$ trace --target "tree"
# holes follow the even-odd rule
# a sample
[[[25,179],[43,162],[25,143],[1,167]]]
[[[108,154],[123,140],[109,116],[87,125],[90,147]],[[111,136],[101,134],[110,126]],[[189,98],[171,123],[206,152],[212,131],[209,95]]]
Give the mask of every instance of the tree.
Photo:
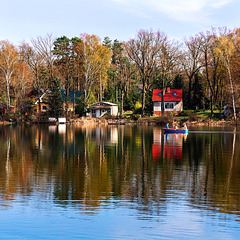
[[[10,85],[12,80],[12,76],[17,67],[17,65],[19,60],[18,56],[18,52],[16,48],[10,42],[6,41],[1,41],[0,44],[0,68],[2,71],[4,75],[6,82],[7,103],[8,110],[10,106]]]
[[[157,79],[161,80],[162,86],[162,101],[161,105],[162,115],[164,115],[164,98],[165,92],[167,85],[171,85],[173,78],[176,73],[178,69],[176,69],[179,65],[179,56],[180,58],[179,46],[176,42],[172,42],[168,40],[167,36],[166,35],[162,40],[160,50],[158,54],[157,65]]]
[[[193,100],[193,106],[197,108],[197,109],[201,109],[203,108],[204,100],[204,91],[202,82],[200,74],[197,72],[194,76],[194,82],[192,88],[194,97]]]
[[[211,107],[211,117],[213,114],[213,105],[217,102],[218,96],[223,78],[221,77],[222,73],[221,71],[220,64],[219,55],[217,55],[215,49],[217,45],[217,34],[213,28],[212,31],[208,31],[205,33],[201,33],[199,34],[199,38],[201,42],[201,51],[203,55],[202,62],[204,76],[207,82],[207,84],[209,88]]]
[[[232,99],[233,111],[235,122],[236,120],[236,113],[235,102],[233,86],[233,82],[231,69],[232,65],[232,57],[235,50],[233,42],[230,35],[223,35],[219,38],[218,45],[216,48],[216,51],[217,53],[222,59],[227,70],[228,74],[229,81],[230,83]]]
[[[40,55],[35,47],[30,45],[26,43],[22,43],[19,47],[20,51],[20,55],[23,63],[27,65],[29,68],[33,76],[33,81],[32,85],[35,90],[37,90],[38,94],[38,98],[39,110],[41,113],[41,103],[40,99],[41,89],[47,89],[48,84],[47,83],[46,73],[46,69],[44,65],[43,57]]]
[[[130,64],[129,60],[124,52],[123,43],[121,43],[117,40],[114,40],[113,46],[112,49],[113,54],[112,57],[112,64],[114,69],[117,88],[118,89],[121,91],[121,105],[120,116],[123,117],[123,111],[124,97],[126,92],[127,84],[131,74],[130,69]]]
[[[162,39],[166,38],[164,33],[158,32],[154,33],[151,29],[150,31],[144,30],[140,30],[137,35],[135,39],[132,39],[128,41],[125,45],[126,50],[130,59],[135,63],[140,74],[141,81],[143,86],[142,93],[142,115],[144,115],[145,101],[146,87],[150,82],[153,78],[155,67],[156,69],[156,64],[159,51],[160,51]]]
[[[56,57],[55,64],[57,66],[60,73],[61,77],[63,80],[63,84],[66,91],[66,113],[68,117],[68,97],[70,88],[73,86],[73,80],[76,74],[76,61],[75,61],[77,54],[74,50],[74,46],[78,44],[80,42],[79,38],[74,38],[70,39],[65,36],[58,38],[54,41],[54,48],[53,52]]]
[[[103,41],[104,44],[106,48],[111,49],[112,45],[111,42],[113,41],[107,36],[106,36]]]
[[[32,39],[31,42],[35,51],[43,60],[44,65],[46,66],[47,72],[48,83],[48,87],[51,87],[51,80],[54,79],[54,64],[56,56],[54,54],[53,50],[54,44],[54,40],[51,34],[47,34],[47,36],[45,37],[38,36],[36,39]]]
[[[184,88],[184,84],[183,77],[181,74],[176,74],[173,80],[172,88],[175,89],[182,89]]]
[[[183,69],[188,79],[188,94],[187,98],[188,108],[192,108],[192,86],[194,77],[196,73],[200,70],[202,66],[201,61],[202,54],[201,49],[201,42],[198,37],[199,36],[195,36],[185,40],[185,44],[186,48],[183,53],[181,58],[180,58]]]
[[[50,115],[53,117],[60,117],[63,111],[63,101],[62,97],[61,90],[60,80],[58,78],[54,78],[53,80],[52,78],[52,85],[50,99],[49,103],[50,111]]]
[[[33,80],[33,76],[30,69],[26,63],[24,62],[22,58],[21,57],[13,77],[12,84],[12,88],[14,92],[16,107],[21,107],[22,103],[23,100],[24,102],[24,97],[26,94],[27,90],[28,90],[33,87],[32,86]]]
[[[110,50],[104,46],[101,42],[100,38],[95,35],[93,35],[83,34],[80,38],[83,42],[83,68],[84,90],[84,98],[85,102],[88,102],[89,97],[92,90],[92,86],[98,82],[99,80],[100,82],[101,77],[105,78],[107,73],[107,67],[109,66],[110,60]]]

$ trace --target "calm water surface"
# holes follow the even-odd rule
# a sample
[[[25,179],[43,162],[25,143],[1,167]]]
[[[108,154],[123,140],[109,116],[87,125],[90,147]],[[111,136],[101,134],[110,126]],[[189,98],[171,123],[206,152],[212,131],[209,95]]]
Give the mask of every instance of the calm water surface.
[[[112,126],[91,127],[71,126],[59,125],[61,126],[36,126],[26,127],[16,126],[0,128],[0,239],[240,239],[240,129],[232,127],[222,128],[191,128],[188,135],[163,135],[160,127]]]

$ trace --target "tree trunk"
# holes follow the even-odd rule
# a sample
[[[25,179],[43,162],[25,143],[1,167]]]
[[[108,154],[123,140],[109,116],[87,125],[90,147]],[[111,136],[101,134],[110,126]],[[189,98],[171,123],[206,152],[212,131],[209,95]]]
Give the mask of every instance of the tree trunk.
[[[41,109],[40,96],[38,98],[38,103],[39,113],[41,113]]]
[[[192,87],[192,77],[189,77],[189,82],[188,97],[188,108],[191,108],[191,101]]]
[[[162,89],[162,97],[161,106],[162,116],[164,116],[165,112],[164,100],[165,90],[165,83],[163,78]]]
[[[7,111],[9,114],[10,106],[10,97],[9,84],[10,80],[9,82],[9,78],[7,75],[6,79],[7,87]]]
[[[118,102],[118,87],[116,85],[116,102]]]
[[[142,97],[142,118],[144,115],[145,101],[145,91],[146,93],[145,86],[145,81],[143,84]]]
[[[124,92],[125,91],[121,90],[121,108],[120,117],[123,118],[123,108],[124,96]]]
[[[233,108],[234,118],[235,122],[236,120],[236,116],[235,101],[234,97],[233,82],[232,81],[230,68],[228,67],[229,78],[231,87],[232,99]]]
[[[74,87],[73,94],[73,113],[75,117],[75,89]]]
[[[213,117],[213,96],[212,96],[212,93],[211,93],[211,97],[210,98],[211,100],[210,101],[211,102],[211,116],[210,117],[212,118]],[[211,91],[210,91],[211,92]]]

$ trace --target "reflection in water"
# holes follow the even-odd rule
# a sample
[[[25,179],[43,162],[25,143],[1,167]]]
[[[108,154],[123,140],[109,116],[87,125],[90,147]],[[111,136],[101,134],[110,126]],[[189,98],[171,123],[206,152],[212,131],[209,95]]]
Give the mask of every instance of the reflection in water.
[[[28,202],[28,206],[34,206],[34,211],[48,211],[56,206],[68,210],[71,214],[78,213],[89,215],[100,215],[104,208],[113,217],[121,208],[124,213],[134,214],[138,220],[142,220],[146,223],[162,221],[166,224],[170,222],[168,236],[174,237],[171,229],[178,230],[173,218],[178,218],[187,211],[190,219],[199,211],[205,211],[198,215],[197,223],[211,220],[202,216],[212,217],[215,213],[233,214],[237,219],[240,214],[240,163],[239,133],[230,129],[226,132],[218,128],[218,133],[205,131],[201,133],[177,134],[163,135],[160,127],[112,126],[74,126],[58,125],[60,126],[4,127],[0,128],[0,153],[2,157],[0,164],[0,191],[1,209],[8,207],[16,208],[16,202]],[[219,221],[223,216],[214,215]],[[182,230],[182,234],[187,238],[187,233]],[[137,230],[133,235],[138,236]],[[156,237],[161,236],[156,232]]]
[[[187,134],[163,134],[163,132],[161,128],[154,128],[153,131],[153,143],[152,148],[153,160],[155,161],[163,159],[167,159],[171,160],[176,159],[182,159],[182,153],[183,141],[186,141],[187,137]]]

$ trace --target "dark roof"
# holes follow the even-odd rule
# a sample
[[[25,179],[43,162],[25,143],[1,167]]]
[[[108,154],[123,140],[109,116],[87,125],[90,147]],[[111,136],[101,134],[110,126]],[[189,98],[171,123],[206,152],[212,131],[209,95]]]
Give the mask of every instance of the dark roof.
[[[182,89],[168,89],[168,92],[166,89],[164,96],[164,101],[171,102],[180,102],[182,99]],[[162,101],[162,90],[160,89],[153,89],[153,92],[152,101]]]
[[[118,105],[113,103],[107,102],[102,102],[103,101],[90,105],[89,109],[90,108],[101,108],[113,106],[118,106]]]
[[[68,102],[71,103],[73,103],[74,101],[74,91],[70,90],[69,91],[68,98]],[[62,98],[65,103],[66,101],[66,91],[65,89],[61,89]],[[80,91],[75,91],[75,101],[76,103],[76,101],[82,94],[82,92]]]

